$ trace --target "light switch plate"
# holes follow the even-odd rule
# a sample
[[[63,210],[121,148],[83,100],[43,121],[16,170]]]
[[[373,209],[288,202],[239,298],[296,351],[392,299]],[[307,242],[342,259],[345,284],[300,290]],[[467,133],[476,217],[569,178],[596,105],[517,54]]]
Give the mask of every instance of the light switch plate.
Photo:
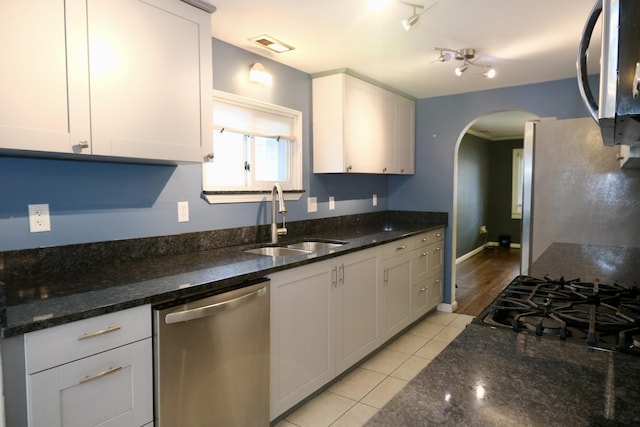
[[[317,198],[315,197],[310,197],[306,200],[308,200],[308,205],[307,209],[309,213],[313,212],[317,212]]]
[[[329,199],[329,210],[335,210],[335,198],[334,196],[330,196]]]

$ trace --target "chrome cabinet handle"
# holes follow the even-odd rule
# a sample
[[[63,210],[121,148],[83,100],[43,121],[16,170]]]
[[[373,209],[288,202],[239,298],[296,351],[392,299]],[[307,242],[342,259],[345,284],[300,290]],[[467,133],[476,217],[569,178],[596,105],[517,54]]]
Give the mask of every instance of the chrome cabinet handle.
[[[401,246],[396,248],[396,250],[401,251],[399,250],[403,250],[407,248],[407,245],[403,245]]]
[[[333,267],[331,273],[331,281],[332,285],[334,288],[337,287],[337,268],[335,267]]]
[[[419,293],[424,293],[426,291],[426,287],[425,289],[424,287],[420,289]]]
[[[197,308],[167,314],[164,321],[168,324],[183,322],[209,316],[220,310],[234,307],[252,298],[258,298],[267,294],[267,287],[265,286],[255,291],[233,299]]]
[[[89,382],[103,377],[116,372],[122,369],[124,367],[120,366],[116,366],[118,367],[111,367],[108,369],[92,376],[86,376],[83,378],[79,380],[79,384],[81,384]]]
[[[78,340],[82,340],[96,337],[102,335],[110,333],[115,332],[121,329],[121,326],[112,326],[102,330],[94,332],[88,333],[83,334],[78,337]]]
[[[425,253],[424,251],[421,256],[424,257],[428,256],[427,255],[426,251]]]
[[[344,285],[344,264],[342,264],[338,267],[339,273],[339,279],[340,284]]]
[[[78,146],[82,149],[90,148],[89,147],[89,142],[85,140],[81,141],[79,141]]]

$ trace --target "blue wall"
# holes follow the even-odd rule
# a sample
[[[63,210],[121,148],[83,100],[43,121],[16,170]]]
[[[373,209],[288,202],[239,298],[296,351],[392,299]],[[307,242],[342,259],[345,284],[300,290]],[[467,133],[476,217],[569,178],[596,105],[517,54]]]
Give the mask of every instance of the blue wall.
[[[263,203],[222,204],[209,205],[201,196],[201,169],[200,165],[156,166],[23,158],[0,157],[0,251],[173,234],[262,224],[271,221]],[[311,78],[307,74],[214,39],[213,44],[213,88],[297,109],[303,113],[303,162],[305,195],[298,202],[287,202],[287,221],[334,216],[387,209],[388,176],[350,175],[315,175],[311,173]],[[29,233],[27,204],[49,203],[52,231],[45,233]],[[249,66],[259,60],[274,76],[273,88],[262,88],[247,81]],[[177,201],[189,201],[190,222],[177,223]],[[306,209],[308,196],[318,197],[318,212],[309,214]],[[336,209],[329,212],[328,198],[331,194],[335,197]],[[374,193],[378,195],[378,205],[373,208],[371,198]]]
[[[470,123],[480,116],[493,112],[509,110],[521,110],[533,113],[541,117],[572,118],[589,116],[589,114],[580,98],[576,78],[564,80],[449,96],[424,99],[418,101],[416,107],[416,175],[404,177],[396,176],[389,178],[389,205],[390,209],[440,211],[449,212],[449,226],[453,225],[453,208],[454,158],[457,142]],[[451,302],[452,233],[450,227],[446,234],[445,281],[445,302]]]

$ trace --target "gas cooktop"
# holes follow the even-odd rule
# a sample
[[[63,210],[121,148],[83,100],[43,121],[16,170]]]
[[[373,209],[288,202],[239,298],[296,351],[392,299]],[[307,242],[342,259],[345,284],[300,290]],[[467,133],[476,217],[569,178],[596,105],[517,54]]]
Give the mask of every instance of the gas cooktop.
[[[500,328],[509,328],[514,331],[582,344],[595,349],[623,351],[632,354],[640,355],[640,290],[636,286],[626,287],[616,284],[605,284],[597,282],[584,282],[579,279],[570,280],[521,276],[517,276],[487,308],[473,322]]]

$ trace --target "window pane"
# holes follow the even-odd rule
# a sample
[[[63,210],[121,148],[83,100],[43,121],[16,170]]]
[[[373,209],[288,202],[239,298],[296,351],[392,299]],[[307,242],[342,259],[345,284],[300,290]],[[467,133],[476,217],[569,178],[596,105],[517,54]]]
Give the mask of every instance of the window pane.
[[[243,187],[247,185],[247,176],[248,172],[245,170],[246,148],[247,144],[245,135],[226,131],[222,132],[216,131],[213,138],[213,150],[214,156],[213,160],[207,163],[206,184],[210,186],[237,187]]]
[[[271,182],[288,180],[287,172],[289,168],[289,148],[290,142],[281,138],[278,140],[273,138],[255,137],[254,142],[255,157],[254,164],[255,168],[254,172],[256,181],[266,181]]]

